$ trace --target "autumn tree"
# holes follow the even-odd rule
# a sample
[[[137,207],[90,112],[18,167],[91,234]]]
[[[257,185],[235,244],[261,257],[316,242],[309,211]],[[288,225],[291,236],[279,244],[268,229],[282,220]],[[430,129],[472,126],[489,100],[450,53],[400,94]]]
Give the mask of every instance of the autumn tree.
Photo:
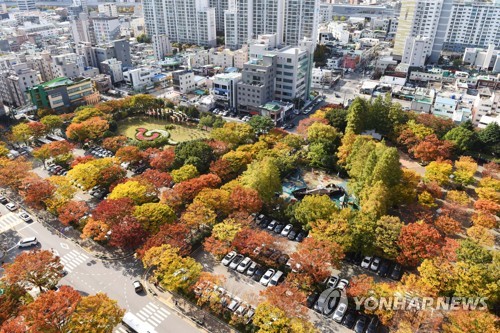
[[[233,122],[226,122],[223,127],[212,130],[211,137],[216,140],[222,141],[226,143],[231,147],[236,147],[243,144],[251,143],[255,136],[253,129],[250,125]]]
[[[401,231],[403,224],[398,217],[386,215],[380,218],[376,223],[375,236],[375,246],[380,250],[384,257],[388,258],[393,259],[397,257],[399,253],[398,245],[397,244]]]
[[[234,246],[238,252],[244,255],[251,255],[257,247],[262,248],[264,245],[268,247],[272,246],[274,242],[274,238],[270,234],[266,232],[261,230],[256,230],[248,227],[244,227],[238,231],[232,242],[232,246]]]
[[[173,210],[167,205],[163,203],[147,203],[137,206],[134,211],[133,214],[142,225],[146,231],[153,233],[157,231],[162,224],[168,223],[172,223],[175,219],[175,214]]]
[[[149,162],[151,166],[152,167],[158,170],[163,171],[168,171],[174,162],[175,158],[175,152],[173,148],[168,148],[164,150],[150,155],[149,156]]]
[[[359,275],[353,276],[347,289],[347,295],[351,297],[359,297],[357,298],[365,297],[369,297],[371,292],[374,288],[375,283],[374,278],[365,274],[361,274]]]
[[[268,133],[271,129],[275,127],[275,126],[274,122],[272,118],[267,116],[253,116],[248,123],[252,128],[254,132],[259,134]]]
[[[185,225],[181,223],[175,223],[171,224],[166,224],[162,225],[157,233],[148,238],[144,245],[136,251],[141,259],[147,251],[152,248],[160,246],[164,244],[168,244],[175,248],[179,248],[179,254],[184,256],[189,254],[191,249],[191,245],[189,241],[190,237],[190,229]]]
[[[403,265],[415,266],[424,259],[431,258],[439,255],[443,240],[441,236],[437,230],[429,224],[422,222],[417,222],[406,225],[402,227],[400,236],[398,241],[398,245],[401,250],[401,252],[397,259]]]
[[[84,239],[90,238],[96,241],[102,241],[106,240],[107,235],[110,230],[110,226],[106,223],[102,221],[98,220],[94,218],[90,218],[86,220],[86,223],[82,231],[81,238]]]
[[[181,167],[181,168],[174,170],[171,171],[171,175],[175,183],[179,183],[199,176],[198,170],[197,169],[194,165],[186,164]]]
[[[271,286],[260,292],[260,296],[266,301],[284,311],[286,316],[292,318],[299,318],[306,319],[306,313],[307,311],[305,306],[306,296],[304,292],[295,286],[287,282],[275,286]]]
[[[458,161],[455,161],[455,170],[453,174],[454,178],[454,181],[460,184],[465,186],[474,183],[474,176],[477,170],[477,163],[471,157],[467,156],[461,156]]]
[[[172,167],[177,169],[184,165],[189,164],[195,166],[200,173],[205,173],[209,168],[210,164],[214,159],[214,154],[211,147],[205,142],[197,140],[192,141],[188,141],[178,144],[175,148],[175,156],[174,163]]]
[[[444,234],[447,235],[453,235],[461,231],[460,223],[448,215],[440,215],[434,222],[435,227]]]
[[[12,136],[13,141],[17,142],[21,142],[25,144],[28,144],[31,140],[33,136],[33,134],[30,127],[25,123],[20,123],[20,124],[13,126],[11,130]]]
[[[452,165],[450,161],[432,161],[425,169],[425,180],[430,181],[435,181],[441,185],[445,185],[449,183],[450,179],[449,177],[452,173]]]
[[[41,178],[34,174],[28,177],[23,180],[20,189],[20,193],[27,204],[33,207],[38,209],[45,208],[45,202],[53,195],[56,190],[55,186],[52,185],[50,181]]]
[[[47,132],[52,133],[57,129],[61,128],[64,122],[62,118],[58,115],[48,115],[44,117],[39,121],[46,127]]]
[[[257,191],[251,188],[242,187],[240,186],[236,186],[231,193],[230,199],[234,210],[242,211],[246,212],[250,214],[259,212],[262,208],[263,203]]]
[[[85,333],[89,332],[112,333],[116,327],[121,321],[125,312],[125,310],[119,307],[116,301],[111,299],[105,293],[98,293],[95,295],[91,295],[82,297],[73,313],[67,326],[72,333]]]
[[[447,311],[446,316],[446,321],[441,329],[445,333],[457,333],[468,332],[472,333],[493,332],[498,332],[498,328],[497,323],[498,319],[495,315],[486,311],[474,310],[476,311],[462,310],[456,311]]]
[[[16,317],[22,307],[24,298],[27,293],[26,289],[17,284],[9,284],[4,281],[0,281],[0,287],[3,291],[3,295],[0,295],[0,329],[1,331],[2,323],[6,322],[8,318]]]
[[[11,284],[18,284],[29,288],[30,284],[39,288],[41,292],[57,284],[57,283],[61,277],[61,271],[63,270],[63,266],[60,262],[60,258],[54,255],[51,251],[43,250],[33,250],[35,251],[23,252],[17,256],[11,264],[4,265],[4,277],[7,282]]]
[[[453,145],[451,142],[444,140],[445,141],[439,140],[435,134],[431,134],[415,146],[410,149],[414,156],[422,161],[427,162],[435,161],[439,159],[449,159],[452,153]]]
[[[118,199],[107,199],[100,202],[96,207],[92,213],[94,219],[106,222],[108,225],[112,225],[119,224],[127,216],[131,215],[135,208],[134,203],[131,199],[127,198],[122,198]]]
[[[32,168],[31,164],[25,158],[21,157],[14,160],[10,160],[6,158],[0,158],[0,186],[7,187],[14,189],[19,189],[23,181],[28,175]]]
[[[157,189],[159,189],[163,187],[167,187],[171,186],[172,182],[172,177],[169,173],[160,171],[155,169],[148,169],[143,173],[139,176],[135,177],[138,178],[142,181],[143,180],[150,183],[151,184]]]
[[[118,184],[112,191],[107,198],[112,199],[130,198],[136,204],[141,204],[153,201],[155,197],[155,193],[152,190],[150,184],[143,182],[139,182],[133,179],[124,183]]]
[[[202,266],[192,258],[188,257],[183,257],[179,255],[179,249],[173,247],[167,244],[158,247],[154,247],[148,250],[142,259],[145,268],[154,267],[153,275],[157,280],[161,286],[170,291],[175,291],[182,290],[187,291],[189,287],[197,281],[202,271]]]
[[[367,128],[367,124],[370,120],[368,115],[369,113],[369,108],[368,104],[365,99],[357,97],[352,103],[349,107],[348,111],[347,120],[346,132],[351,132],[356,134],[360,134],[364,130]]]
[[[486,246],[493,246],[494,244],[494,235],[486,228],[482,226],[478,225],[475,225],[467,229],[467,235],[476,241]]]
[[[142,224],[135,218],[130,216],[127,216],[118,224],[111,225],[111,235],[109,239],[109,244],[116,247],[126,249],[134,249],[138,247],[145,242],[149,234],[144,228]]]
[[[315,239],[332,241],[340,245],[344,248],[350,248],[352,245],[352,237],[350,220],[353,218],[353,213],[349,207],[341,210],[338,214],[333,214],[327,219],[318,219],[310,223],[311,230],[310,233]]]
[[[191,229],[195,229],[199,230],[203,227],[208,227],[212,226],[216,223],[216,219],[217,215],[213,210],[201,202],[192,202],[187,208],[184,212],[181,217],[181,222]]]
[[[334,213],[338,212],[338,209],[334,202],[326,195],[308,195],[303,198],[300,202],[296,204],[294,211],[294,215],[295,219],[304,225],[307,225],[316,221],[320,219],[326,220],[330,218]]]
[[[214,256],[221,257],[229,252],[231,248],[231,244],[240,230],[242,226],[233,219],[227,219],[213,227],[211,236],[205,239],[203,245],[205,250],[213,254]]]
[[[57,209],[58,215],[58,219],[65,225],[75,224],[79,222],[81,218],[83,218],[88,211],[89,211],[89,207],[87,205],[84,201],[69,201],[64,204]]]
[[[127,144],[128,139],[126,136],[120,135],[121,136],[117,136],[109,137],[104,139],[102,144],[103,148],[104,148],[113,152],[116,152],[121,148]]]
[[[90,140],[92,141],[101,138],[104,134],[109,128],[109,122],[99,117],[93,117],[79,123],[71,123],[66,130],[66,136],[72,140],[82,142],[86,140]]]
[[[81,163],[77,165],[67,173],[67,178],[81,185],[86,190],[96,186],[99,180],[102,176],[102,172],[115,164],[114,159],[110,158],[103,158],[89,161],[85,163]]]
[[[28,305],[22,312],[22,316],[26,324],[37,332],[46,332],[55,333],[67,331],[69,322],[81,298],[80,294],[70,286],[62,286],[56,291],[51,290],[41,295],[33,302]]]
[[[139,148],[135,146],[123,146],[116,151],[115,157],[119,159],[121,161],[119,162],[132,163],[137,163],[143,159],[143,154]]]
[[[208,174],[182,182],[176,185],[174,189],[170,191],[166,191],[163,193],[163,197],[166,202],[175,206],[183,205],[193,200],[197,196],[199,192],[206,188],[214,188],[220,185],[221,181],[219,177],[213,174]]]
[[[319,240],[309,237],[299,244],[297,251],[290,256],[294,261],[295,263],[300,264],[300,271],[310,275],[315,283],[321,282],[328,277],[329,273],[328,267],[324,264],[330,264],[334,267],[338,267],[340,261],[344,256],[343,249],[336,243],[324,240]]]

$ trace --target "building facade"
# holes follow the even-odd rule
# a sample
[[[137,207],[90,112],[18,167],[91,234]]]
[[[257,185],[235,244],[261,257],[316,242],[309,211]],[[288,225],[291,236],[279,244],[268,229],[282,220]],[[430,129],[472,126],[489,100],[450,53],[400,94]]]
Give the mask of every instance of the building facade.
[[[100,16],[92,18],[93,28],[95,35],[95,40],[96,44],[104,44],[116,40],[120,38],[120,22],[118,17]]]
[[[242,73],[230,73],[226,74],[219,74],[215,75],[213,82],[212,94],[215,100],[216,106],[220,106],[226,109],[232,110],[237,108],[237,85],[242,77]]]
[[[183,94],[185,94],[196,89],[196,84],[194,74],[192,71],[183,70],[180,70],[172,72],[172,81],[174,90],[178,91]]]
[[[305,38],[313,41],[317,40],[319,16],[319,0],[286,0],[285,5],[284,19],[283,45],[292,46],[297,46]]]

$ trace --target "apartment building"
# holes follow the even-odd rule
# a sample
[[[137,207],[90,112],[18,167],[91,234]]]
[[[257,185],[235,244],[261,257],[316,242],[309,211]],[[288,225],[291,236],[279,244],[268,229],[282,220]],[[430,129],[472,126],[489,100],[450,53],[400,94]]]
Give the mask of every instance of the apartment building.
[[[263,105],[267,102],[273,100],[274,95],[276,71],[276,55],[265,55],[258,59],[252,59],[245,64],[243,69],[241,81],[237,83],[237,106],[239,111],[258,113],[259,106]]]
[[[110,17],[118,17],[118,13],[117,6],[115,3],[106,3],[102,4],[98,4],[98,12],[99,14],[103,14]]]
[[[19,9],[19,11],[25,12],[28,11],[32,11],[36,10],[36,4],[35,0],[17,0],[17,4]]]
[[[80,78],[73,80],[63,77],[61,77],[35,86],[29,89],[28,90],[31,100],[31,102],[39,108],[49,108],[55,110],[60,113],[72,110],[79,106],[84,105],[95,104],[99,102],[99,93],[95,91],[94,86],[90,78]]]
[[[70,53],[66,54],[58,55],[52,57],[52,75],[55,77],[66,77],[72,79],[81,76],[85,70],[84,57],[79,55],[75,53]]]
[[[139,67],[141,68],[130,69],[123,72],[124,82],[133,88],[133,89],[138,91],[154,87],[154,77],[162,72],[159,69],[151,67]]]
[[[97,66],[100,70],[102,72],[101,62],[109,59],[114,58],[121,62],[123,68],[128,68],[132,67],[132,62],[131,58],[130,45],[128,40],[123,39],[121,40],[116,40],[111,43],[92,48],[94,51]]]
[[[170,41],[167,35],[153,35],[152,37],[153,51],[154,49],[155,58],[160,61],[164,59],[167,55],[171,55],[172,53],[172,49]]]
[[[214,97],[216,105],[221,107],[225,109],[237,109],[237,84],[241,81],[242,77],[242,73],[228,73],[226,74],[216,74],[213,80],[212,96]]]
[[[0,98],[3,103],[14,107],[18,107],[26,105],[28,103],[28,99],[26,93],[28,89],[38,84],[39,84],[39,79],[36,71],[28,67],[27,63],[20,63],[14,65],[9,69],[0,72]]]
[[[196,84],[194,74],[192,71],[183,70],[180,70],[172,72],[172,81],[174,90],[178,91],[183,94],[185,94],[192,91],[196,89]]]
[[[96,44],[104,44],[116,40],[120,38],[120,22],[118,17],[112,17],[101,15],[92,18],[93,29],[95,34],[95,40]]]
[[[472,121],[474,125],[480,127],[481,123],[485,123],[484,119],[491,118],[498,118],[500,115],[500,92],[487,88],[483,88],[479,90],[473,105],[473,112]]]
[[[429,38],[417,36],[418,37],[407,37],[401,63],[406,64],[413,67],[420,67],[424,66],[428,55],[429,55],[432,47],[429,43]]]
[[[101,62],[102,73],[105,74],[109,75],[113,84],[120,82],[122,82],[124,79],[121,61],[118,60],[114,58],[112,58]]]
[[[285,4],[283,41],[283,45],[292,46],[297,46],[304,38],[315,41],[317,41],[319,16],[319,0],[287,0]]]
[[[229,0],[209,0],[209,6],[215,10],[216,30],[217,34],[220,35],[224,35],[224,26],[225,28],[224,19],[225,11],[228,10]]]
[[[495,46],[491,43],[487,49],[475,48],[466,48],[464,52],[462,60],[464,64],[473,66],[482,70],[490,70],[494,73],[500,73],[500,50],[495,50]]]
[[[185,43],[206,46],[216,46],[216,26],[215,9],[209,7],[209,0],[145,0],[143,6],[146,31],[149,36],[158,35],[168,35],[171,42]]]

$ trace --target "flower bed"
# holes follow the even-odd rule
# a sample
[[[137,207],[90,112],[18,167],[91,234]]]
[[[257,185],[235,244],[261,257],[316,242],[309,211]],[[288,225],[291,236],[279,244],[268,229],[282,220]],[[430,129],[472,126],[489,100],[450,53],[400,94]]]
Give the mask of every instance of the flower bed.
[[[136,130],[135,139],[136,139],[140,141],[152,141],[157,139],[162,136],[167,138],[170,136],[168,132],[164,130],[159,130],[157,129],[149,130],[145,128],[141,127],[140,128],[136,128]]]

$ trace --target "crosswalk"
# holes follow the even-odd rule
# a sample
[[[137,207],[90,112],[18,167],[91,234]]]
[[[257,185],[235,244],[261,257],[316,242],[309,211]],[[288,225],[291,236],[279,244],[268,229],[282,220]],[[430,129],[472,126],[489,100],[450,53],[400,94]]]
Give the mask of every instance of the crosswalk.
[[[162,321],[168,317],[171,313],[167,310],[158,306],[153,303],[149,302],[146,306],[142,308],[139,312],[135,314],[138,318],[156,328],[156,327],[160,325]],[[114,330],[115,333],[126,333],[131,332],[121,325]]]
[[[63,264],[66,271],[70,272],[78,266],[83,263],[87,261],[89,258],[88,256],[78,251],[74,250],[71,251],[61,256],[60,257],[60,262]]]
[[[16,215],[12,213],[7,214],[0,217],[0,233],[2,233],[10,229],[18,224],[22,222],[22,220]]]

